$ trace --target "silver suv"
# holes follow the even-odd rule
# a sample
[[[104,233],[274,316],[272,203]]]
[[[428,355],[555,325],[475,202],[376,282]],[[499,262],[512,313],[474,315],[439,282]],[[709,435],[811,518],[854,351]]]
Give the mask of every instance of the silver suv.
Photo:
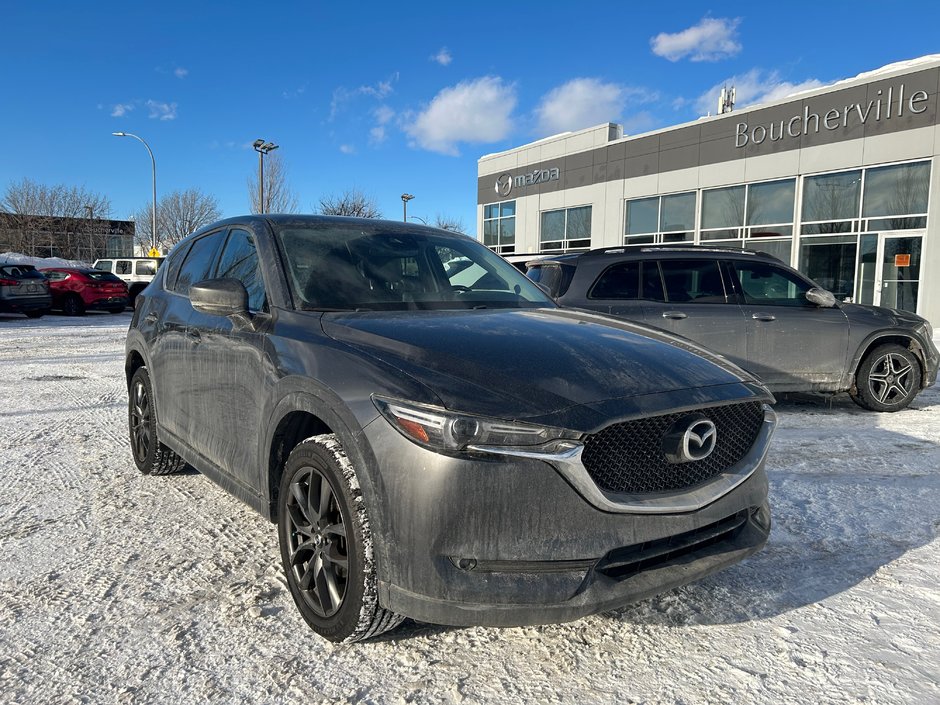
[[[759,377],[773,391],[848,392],[861,407],[877,411],[896,411],[907,407],[920,390],[936,382],[939,352],[932,341],[933,330],[927,320],[907,311],[838,302],[832,294],[781,261],[762,252],[725,248],[677,247],[609,248],[529,262],[527,275],[550,293],[560,305],[604,312],[660,328],[706,346]]]

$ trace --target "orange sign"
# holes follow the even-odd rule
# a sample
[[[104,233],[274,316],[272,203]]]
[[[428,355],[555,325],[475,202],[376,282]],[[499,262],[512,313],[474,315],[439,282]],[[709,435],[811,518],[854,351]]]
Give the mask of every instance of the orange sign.
[[[895,254],[894,267],[910,267],[911,254]]]

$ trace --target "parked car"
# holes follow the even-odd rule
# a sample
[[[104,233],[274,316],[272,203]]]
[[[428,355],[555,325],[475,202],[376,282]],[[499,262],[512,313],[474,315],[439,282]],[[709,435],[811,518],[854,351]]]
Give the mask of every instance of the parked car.
[[[865,409],[890,412],[906,408],[921,390],[936,381],[939,356],[928,321],[910,312],[836,301],[834,296],[794,269],[768,254],[740,249],[689,247],[647,247],[643,248],[609,248],[529,262],[527,275],[546,289],[562,306],[593,310],[648,324],[700,343],[761,378],[772,391],[848,392],[853,400]]]
[[[2,263],[0,267],[0,312],[9,312],[22,313],[31,318],[39,318],[50,310],[51,303],[48,281],[33,265],[10,263]]]
[[[135,463],[144,474],[167,474],[191,465],[277,523],[286,583],[302,616],[317,633],[335,642],[368,638],[395,627],[405,616],[440,624],[509,626],[564,621],[624,605],[727,567],[761,548],[771,528],[764,460],[775,423],[771,395],[752,376],[694,344],[616,318],[560,309],[524,275],[476,241],[462,235],[410,224],[340,217],[279,215],[238,217],[210,225],[178,244],[137,304],[126,342],[130,440]],[[476,267],[483,273],[468,283],[451,282]]]
[[[137,295],[152,281],[165,257],[121,257],[99,259],[94,262],[93,267],[102,271],[111,272],[127,284],[129,292],[130,305],[134,306]]]
[[[97,269],[70,267],[52,267],[39,270],[47,277],[52,298],[52,308],[60,310],[67,315],[82,315],[88,310],[106,310],[117,315],[124,311],[129,302],[127,285],[115,275]]]

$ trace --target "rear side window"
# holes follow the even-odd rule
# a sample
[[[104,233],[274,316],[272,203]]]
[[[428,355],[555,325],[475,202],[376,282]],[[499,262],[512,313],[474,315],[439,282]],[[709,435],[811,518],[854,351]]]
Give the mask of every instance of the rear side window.
[[[660,265],[667,296],[669,302],[718,303],[728,303],[718,263],[714,260],[661,260]]]
[[[567,292],[573,277],[574,267],[554,264],[532,266],[526,273],[529,278],[533,281],[541,284],[549,290],[551,296],[556,297],[562,296]]]
[[[249,298],[249,309],[253,311],[260,311],[267,310],[267,303],[264,285],[257,251],[254,236],[245,230],[233,229],[229,236],[218,265],[216,276],[220,278],[233,278],[239,280],[246,288]]]
[[[153,276],[156,272],[156,265],[154,261],[150,260],[141,260],[136,262],[135,267],[135,273],[138,275],[146,275]]]
[[[224,231],[220,231],[200,238],[194,241],[181,266],[180,270],[173,287],[176,292],[188,296],[189,288],[194,284],[207,278],[222,242]]]
[[[98,262],[94,265],[95,269],[104,271],[111,272],[114,263],[110,260],[103,260]]]
[[[589,298],[600,299],[638,299],[640,290],[639,283],[639,262],[623,262],[615,264],[604,271],[595,283],[589,294]]]
[[[128,260],[118,260],[116,262],[115,273],[121,275],[130,275],[132,272],[132,262]]]
[[[59,271],[46,271],[44,273],[48,280],[53,281],[60,281],[65,279],[69,276],[67,273]]]

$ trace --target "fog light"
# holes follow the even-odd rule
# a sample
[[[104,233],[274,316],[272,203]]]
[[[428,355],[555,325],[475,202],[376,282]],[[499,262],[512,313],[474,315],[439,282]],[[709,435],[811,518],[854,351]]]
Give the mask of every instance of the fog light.
[[[755,524],[768,533],[771,529],[772,521],[769,503],[765,502],[752,513],[752,518]]]

